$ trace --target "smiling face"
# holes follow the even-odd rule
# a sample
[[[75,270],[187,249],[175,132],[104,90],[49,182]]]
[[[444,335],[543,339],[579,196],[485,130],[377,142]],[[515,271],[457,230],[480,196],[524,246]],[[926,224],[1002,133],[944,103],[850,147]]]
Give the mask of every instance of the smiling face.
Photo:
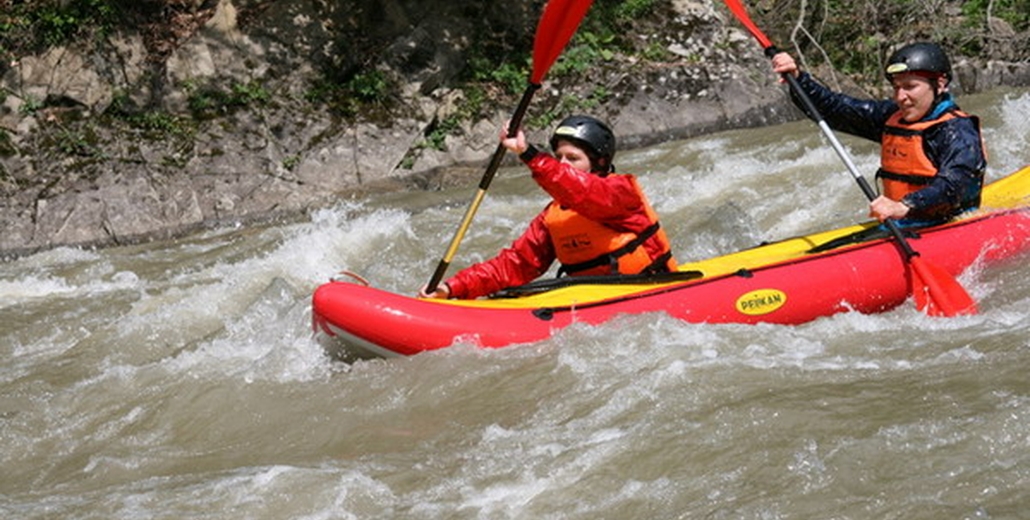
[[[557,142],[557,147],[554,151],[555,157],[561,162],[583,171],[591,172],[593,168],[589,157],[584,150],[572,142],[560,138]]]
[[[923,118],[929,111],[933,105],[937,90],[944,90],[947,81],[942,77],[932,78],[916,73],[900,73],[893,75],[891,81],[894,92],[893,98],[900,108],[903,119],[908,122],[914,122]]]

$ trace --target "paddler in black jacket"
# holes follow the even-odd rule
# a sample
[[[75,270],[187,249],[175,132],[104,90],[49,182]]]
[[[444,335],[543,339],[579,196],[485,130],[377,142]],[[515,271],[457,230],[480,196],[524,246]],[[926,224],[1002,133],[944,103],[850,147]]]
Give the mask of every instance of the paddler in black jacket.
[[[924,225],[942,222],[979,205],[986,165],[986,157],[978,118],[961,111],[948,91],[952,73],[949,59],[937,44],[923,42],[903,46],[890,56],[885,72],[893,88],[893,98],[884,100],[859,99],[832,91],[815,80],[808,73],[800,72],[793,58],[783,51],[772,58],[773,71],[792,74],[823,116],[829,126],[837,130],[881,143],[881,166],[876,175],[883,185],[882,194],[870,203],[870,216],[882,221],[889,218],[898,219],[904,225]],[[794,103],[804,110],[802,103],[792,95]]]

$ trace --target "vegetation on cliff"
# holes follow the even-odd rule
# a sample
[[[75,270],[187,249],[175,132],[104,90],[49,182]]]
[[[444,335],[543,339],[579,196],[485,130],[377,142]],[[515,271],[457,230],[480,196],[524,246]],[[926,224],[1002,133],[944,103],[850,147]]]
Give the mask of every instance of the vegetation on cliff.
[[[882,73],[886,59],[897,44],[923,40],[938,42],[956,57],[965,57],[981,63],[991,60],[1018,62],[1030,60],[1030,15],[1025,0],[982,0],[960,1],[936,0],[893,0],[873,2],[853,2],[845,0],[825,0],[821,2],[809,2],[805,0],[779,0],[772,2],[758,2],[755,16],[764,20],[781,37],[782,47],[787,48],[789,43],[805,58],[809,65],[829,65],[832,70],[849,76],[869,91],[877,91],[884,87]]]
[[[401,94],[405,86],[416,82],[424,95],[442,87],[463,92],[457,108],[430,124],[416,148],[443,149],[445,137],[458,131],[462,123],[481,117],[500,100],[512,104],[525,85],[536,19],[544,0],[507,4],[503,10],[484,2],[448,2],[443,14],[437,4],[403,0],[386,2],[353,0],[315,7],[331,29],[331,45],[313,59],[320,74],[312,79],[301,101],[346,121],[362,120],[387,124],[397,111],[410,110]],[[191,139],[197,122],[270,101],[270,92],[260,83],[166,85],[164,64],[170,53],[204,24],[218,7],[218,0],[40,0],[34,1],[0,0],[0,78],[23,57],[58,45],[100,46],[111,32],[138,33],[143,39],[150,68],[149,100],[141,106],[129,92],[118,92],[98,123],[155,138]],[[895,43],[924,39],[939,41],[956,54],[979,60],[1030,61],[1030,15],[1023,0],[889,0],[875,3],[838,0],[762,0],[750,6],[754,18],[782,48],[793,50],[806,66],[845,76],[868,92],[881,93],[883,63]],[[528,124],[542,128],[561,114],[591,109],[612,99],[611,82],[597,80],[633,69],[640,77],[675,60],[702,61],[703,57],[687,48],[675,53],[671,48],[706,21],[717,27],[726,21],[677,18],[686,3],[704,9],[707,3],[684,0],[596,0],[574,39],[549,74],[549,80],[578,86],[554,97],[544,94],[538,104],[542,109]],[[46,140],[60,151],[89,157],[101,153],[86,129],[60,132]],[[244,28],[278,0],[235,1],[239,24]],[[188,113],[168,112],[161,100],[173,88],[186,93]],[[30,113],[67,103],[65,99],[24,99],[20,111]],[[0,129],[0,153],[14,153],[7,133]],[[434,31],[425,21],[434,17],[453,26]],[[399,166],[411,165],[412,153]],[[734,22],[716,3],[724,19]],[[0,90],[0,104],[8,93]]]
[[[107,244],[177,233],[205,223],[298,213],[339,192],[386,180],[387,189],[430,188],[454,181],[456,169],[483,160],[483,144],[493,142],[498,114],[515,105],[528,77],[534,33],[545,0],[499,3],[465,0],[0,0],[0,220],[6,224],[0,250],[30,251],[59,244]],[[547,74],[545,88],[535,95],[526,126],[541,131],[569,112],[588,112],[617,121],[630,146],[724,128],[786,120],[792,114],[769,107],[784,101],[758,48],[718,0],[596,0],[572,41]],[[822,77],[875,93],[883,86],[882,64],[894,45],[922,38],[941,41],[969,71],[983,71],[988,81],[961,81],[974,87],[1030,83],[1030,31],[1025,0],[887,0],[876,2],[757,0],[747,2],[752,17],[781,48],[791,50]],[[997,68],[972,69],[991,60],[1008,62]]]
[[[840,0],[762,0],[750,6],[753,16],[783,48],[793,48],[809,66],[825,65],[867,87],[880,85],[882,63],[895,43],[921,39],[937,40],[954,52],[974,59],[1030,60],[1030,16],[1024,0],[889,0],[871,3]],[[40,0],[34,1],[0,0],[0,76],[21,56],[74,41],[99,43],[111,31],[141,32],[156,73],[169,52],[202,25],[217,6],[218,0]],[[393,6],[412,2],[367,2],[352,0],[335,9],[325,7],[325,16],[333,18],[334,35],[333,50],[320,57],[321,77],[314,79],[305,99],[325,106],[344,118],[373,117],[396,100],[403,84],[419,74],[433,57],[419,51],[417,37],[406,41],[412,48],[401,51],[393,44],[406,27],[391,26],[386,11]],[[516,96],[522,89],[528,70],[535,19],[544,1],[508,3],[503,10],[484,2],[457,2],[450,13],[459,34],[452,43],[466,65],[422,84],[423,92],[443,85],[467,90],[465,115],[472,115],[484,98],[499,95]],[[670,58],[665,27],[675,17],[670,0],[597,0],[579,32],[550,77],[584,76],[597,67],[617,69],[631,63],[659,65]],[[202,114],[213,106],[238,104],[239,96],[198,91],[194,104]],[[276,0],[236,2],[241,26],[246,24]],[[600,89],[582,103],[603,102],[607,93]],[[418,2],[402,7],[419,16]],[[33,100],[29,110],[39,108],[49,100]],[[440,131],[446,132],[454,123],[441,122]],[[566,109],[573,100],[557,100]]]

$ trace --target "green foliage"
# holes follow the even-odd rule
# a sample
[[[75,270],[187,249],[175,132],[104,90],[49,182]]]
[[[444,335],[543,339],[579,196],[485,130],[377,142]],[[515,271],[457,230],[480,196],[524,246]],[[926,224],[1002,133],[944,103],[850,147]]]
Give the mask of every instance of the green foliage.
[[[20,55],[67,43],[74,40],[81,40],[104,35],[112,29],[118,21],[118,12],[114,7],[111,0],[39,0],[34,2],[2,2],[4,13],[0,14],[0,59],[7,61],[15,59]]]
[[[357,74],[350,79],[343,87],[349,91],[360,100],[367,103],[381,103],[387,98],[389,87],[389,83],[385,75],[382,71],[375,69],[371,69]]]
[[[167,135],[183,135],[189,133],[188,129],[191,126],[181,118],[166,112],[153,110],[155,111],[147,111],[129,116],[126,120],[135,128],[149,132],[155,137]]]
[[[245,106],[253,104],[263,104],[268,103],[271,98],[271,94],[266,90],[260,82],[256,81],[252,81],[245,84],[236,83],[232,85],[229,102],[237,106]]]
[[[651,13],[658,0],[625,0],[617,5],[614,9],[616,19],[622,22],[630,22]]]
[[[475,81],[496,83],[502,86],[507,93],[514,95],[520,93],[525,89],[530,69],[530,62],[528,58],[520,64],[515,64],[508,62],[502,63],[498,66],[494,66],[490,60],[481,56],[475,56],[469,61],[469,66],[472,77]]]
[[[665,60],[670,54],[664,45],[658,42],[650,42],[643,52],[644,59],[657,62]],[[699,56],[691,58],[691,61],[695,62],[700,60]]]
[[[116,92],[107,110],[104,115],[111,120],[124,122],[137,131],[145,138],[153,140],[162,140],[170,138],[190,139],[196,134],[196,121],[191,118],[173,114],[161,110],[145,109],[138,109],[124,92]]]
[[[1001,19],[1012,25],[1017,32],[1027,29],[1030,24],[1030,7],[1025,0],[973,0],[962,2],[962,12],[967,18],[967,26],[982,26],[986,24],[988,9],[990,8],[992,17]]]
[[[557,77],[569,74],[586,72],[602,62],[612,60],[615,54],[613,48],[616,38],[614,34],[609,32],[599,33],[588,31],[583,31],[576,34],[563,54],[552,67],[550,73]]]
[[[535,128],[548,128],[556,121],[572,113],[589,112],[610,100],[612,93],[606,88],[601,85],[592,89],[590,95],[585,98],[571,95],[562,96],[558,103],[550,109],[529,119],[528,126]]]
[[[446,150],[445,140],[448,135],[456,135],[460,129],[462,122],[471,119],[480,113],[486,100],[485,92],[481,89],[473,87],[465,90],[465,96],[454,112],[443,119],[432,124],[423,141],[417,147],[422,148],[427,148],[441,151]]]
[[[3,128],[0,128],[0,157],[10,157],[16,154],[18,151],[11,139],[7,130]]]
[[[339,81],[327,76],[321,77],[314,81],[305,94],[305,99],[311,103],[324,104],[335,114],[347,118],[354,117],[359,113],[370,108],[386,108],[396,88],[394,84],[384,72],[373,68],[358,71],[343,81]]]
[[[56,133],[53,134],[53,147],[66,155],[73,155],[82,157],[97,158],[104,158],[104,153],[98,146],[98,137],[93,127],[86,125],[85,126],[65,127],[59,127]]]
[[[23,104],[20,106],[19,111],[23,114],[34,114],[45,106],[43,101],[30,96],[23,100]]]
[[[202,119],[207,119],[226,114],[240,108],[266,104],[272,97],[259,81],[252,81],[245,84],[239,83],[232,84],[227,91],[217,86],[211,85],[198,88],[186,86],[186,90],[190,92],[187,99],[188,106],[195,117]]]
[[[1000,40],[987,23],[988,9],[991,17],[1008,22],[1017,33],[1027,31],[1030,18],[1026,0],[974,0],[960,2],[949,0],[894,0],[879,2],[853,2],[849,0],[828,0],[821,4],[802,3],[791,0],[772,0],[763,11],[756,6],[753,13],[757,22],[782,49],[799,46],[809,66],[829,63],[834,69],[872,86],[882,85],[882,64],[897,45],[919,40],[937,41],[953,54],[979,57],[990,50],[993,57],[1004,56],[1016,60],[1025,59],[1026,50],[1013,49],[1005,40]],[[807,6],[801,17],[804,30],[798,31],[799,7]],[[963,16],[957,16],[946,8],[947,4],[959,7]]]
[[[975,0],[962,2],[962,12],[966,22],[960,27],[950,31],[949,40],[953,42],[953,46],[959,49],[966,54],[975,55],[989,49],[999,47],[999,42],[993,41],[993,29],[988,22],[988,13],[992,20],[1001,20],[1011,25],[1015,31],[1027,31],[1030,24],[1030,11],[1025,0]]]
[[[432,130],[428,134],[425,140],[422,144],[423,147],[439,150],[445,150],[445,140],[448,135],[454,133],[460,128],[461,120],[457,114],[452,114],[432,126]]]
[[[282,165],[287,171],[292,171],[300,164],[301,158],[299,155],[290,155],[283,159]]]
[[[627,49],[620,35],[625,34],[635,20],[652,12],[659,0],[596,0],[571,40],[547,73],[547,78],[556,79],[587,73],[599,64],[613,60],[617,52]],[[477,83],[491,83],[500,86],[506,94],[517,95],[524,90],[531,68],[532,39],[506,39],[491,37],[486,44],[473,47],[464,79]],[[519,45],[503,44],[507,41],[518,41]],[[519,56],[517,60],[512,60],[512,56]]]

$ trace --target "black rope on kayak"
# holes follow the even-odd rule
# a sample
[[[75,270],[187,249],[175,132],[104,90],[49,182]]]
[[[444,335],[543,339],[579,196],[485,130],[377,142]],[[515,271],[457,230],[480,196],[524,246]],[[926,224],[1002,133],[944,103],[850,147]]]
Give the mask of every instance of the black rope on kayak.
[[[645,273],[630,275],[620,275],[574,276],[539,280],[523,285],[505,288],[491,295],[491,299],[513,298],[537,294],[561,288],[579,285],[653,285],[674,282],[686,281],[703,278],[704,274],[700,271],[692,270],[688,271],[682,271],[651,273]]]
[[[818,245],[808,250],[808,254],[820,253],[848,245],[856,244],[890,237],[891,233],[889,229],[883,226],[875,226],[870,228],[864,229],[826,242]],[[921,237],[915,230],[902,228],[901,232],[906,238],[917,239]]]

